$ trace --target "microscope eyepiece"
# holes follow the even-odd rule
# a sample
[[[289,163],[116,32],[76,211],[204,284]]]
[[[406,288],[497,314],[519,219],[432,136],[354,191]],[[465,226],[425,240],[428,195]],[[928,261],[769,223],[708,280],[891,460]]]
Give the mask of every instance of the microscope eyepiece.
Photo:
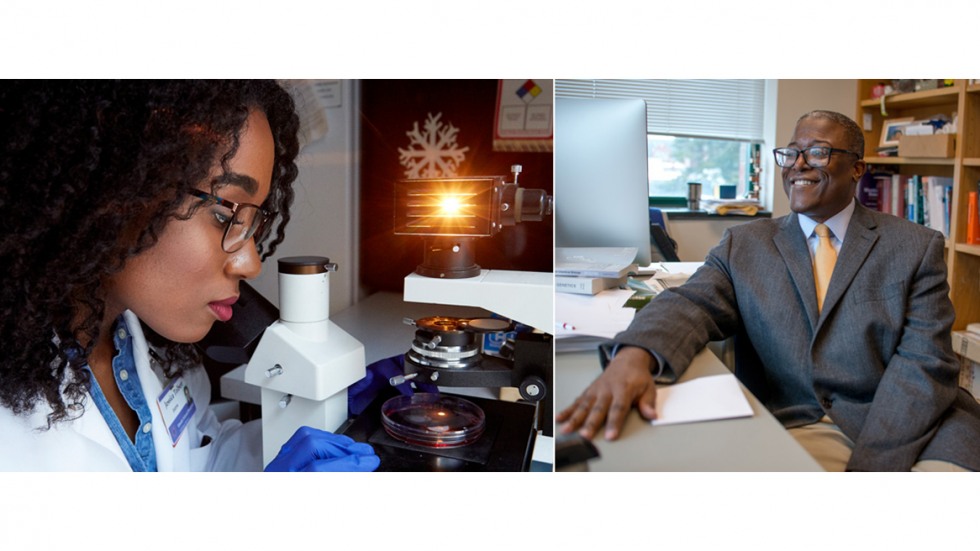
[[[337,270],[337,264],[329,262],[329,258],[320,256],[295,256],[293,257],[286,257],[278,260],[278,273],[282,274],[301,275],[318,274],[330,272]]]

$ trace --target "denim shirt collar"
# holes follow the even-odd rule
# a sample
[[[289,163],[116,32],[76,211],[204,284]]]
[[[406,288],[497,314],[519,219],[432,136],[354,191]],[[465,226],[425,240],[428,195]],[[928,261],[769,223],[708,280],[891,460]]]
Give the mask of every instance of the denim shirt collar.
[[[136,367],[132,335],[123,317],[121,315],[113,327],[113,341],[117,352],[112,361],[112,370],[115,383],[127,403],[136,413],[140,423],[135,434],[135,442],[130,440],[114,411],[108,403],[103,392],[95,378],[91,378],[90,394],[121,448],[125,457],[134,471],[157,471],[156,454],[152,436],[152,425],[150,408],[142,389]]]

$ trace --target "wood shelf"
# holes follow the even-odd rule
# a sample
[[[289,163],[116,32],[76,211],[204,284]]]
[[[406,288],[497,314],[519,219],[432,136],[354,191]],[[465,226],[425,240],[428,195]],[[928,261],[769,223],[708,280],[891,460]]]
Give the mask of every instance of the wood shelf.
[[[924,165],[947,166],[955,166],[955,159],[951,158],[921,158],[899,157],[865,157],[864,160],[868,165]]]
[[[899,94],[887,96],[885,102],[885,107],[905,108],[922,107],[955,103],[960,90],[957,86]],[[875,99],[861,100],[860,107],[876,107],[880,106],[880,99]]]
[[[963,243],[957,243],[954,248],[955,251],[958,252],[974,256],[980,257],[980,245],[967,244]]]
[[[969,191],[976,190],[980,157],[975,145],[980,127],[980,83],[970,84],[963,80],[957,80],[952,87],[894,95],[885,98],[885,105],[888,115],[880,114],[880,99],[865,99],[882,79],[858,80],[857,120],[865,125],[866,161],[869,167],[888,167],[907,176],[914,173],[923,176],[941,176],[954,179],[950,217],[950,237],[945,244],[950,295],[956,314],[953,330],[964,329],[968,323],[980,321],[980,245],[955,242],[966,234]],[[881,157],[877,155],[876,145],[880,139],[884,121],[893,118],[910,117],[921,119],[940,112],[949,115],[958,112],[957,150],[960,156],[952,158]]]

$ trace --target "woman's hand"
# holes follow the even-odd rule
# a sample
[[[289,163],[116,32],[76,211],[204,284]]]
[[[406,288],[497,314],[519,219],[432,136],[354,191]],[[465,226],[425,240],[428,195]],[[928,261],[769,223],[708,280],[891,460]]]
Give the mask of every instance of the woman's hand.
[[[264,470],[268,472],[368,472],[376,470],[380,464],[380,460],[371,446],[365,443],[358,443],[349,437],[315,429],[304,425],[283,445],[279,453]]]

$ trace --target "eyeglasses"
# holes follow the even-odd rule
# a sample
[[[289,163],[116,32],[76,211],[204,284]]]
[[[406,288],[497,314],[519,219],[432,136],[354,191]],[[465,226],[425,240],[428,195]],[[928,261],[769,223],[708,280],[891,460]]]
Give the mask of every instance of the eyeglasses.
[[[222,240],[222,249],[229,254],[241,249],[248,240],[254,237],[257,244],[263,240],[269,227],[268,222],[274,215],[256,205],[247,203],[238,203],[198,190],[186,192],[202,200],[205,204],[218,206],[211,212],[218,222],[224,224],[224,232]]]
[[[860,154],[851,151],[822,146],[816,146],[801,150],[790,148],[778,148],[773,150],[775,161],[778,166],[785,168],[794,166],[799,156],[802,154],[805,162],[808,166],[816,168],[828,166],[832,153],[841,153],[854,155],[860,158]]]

